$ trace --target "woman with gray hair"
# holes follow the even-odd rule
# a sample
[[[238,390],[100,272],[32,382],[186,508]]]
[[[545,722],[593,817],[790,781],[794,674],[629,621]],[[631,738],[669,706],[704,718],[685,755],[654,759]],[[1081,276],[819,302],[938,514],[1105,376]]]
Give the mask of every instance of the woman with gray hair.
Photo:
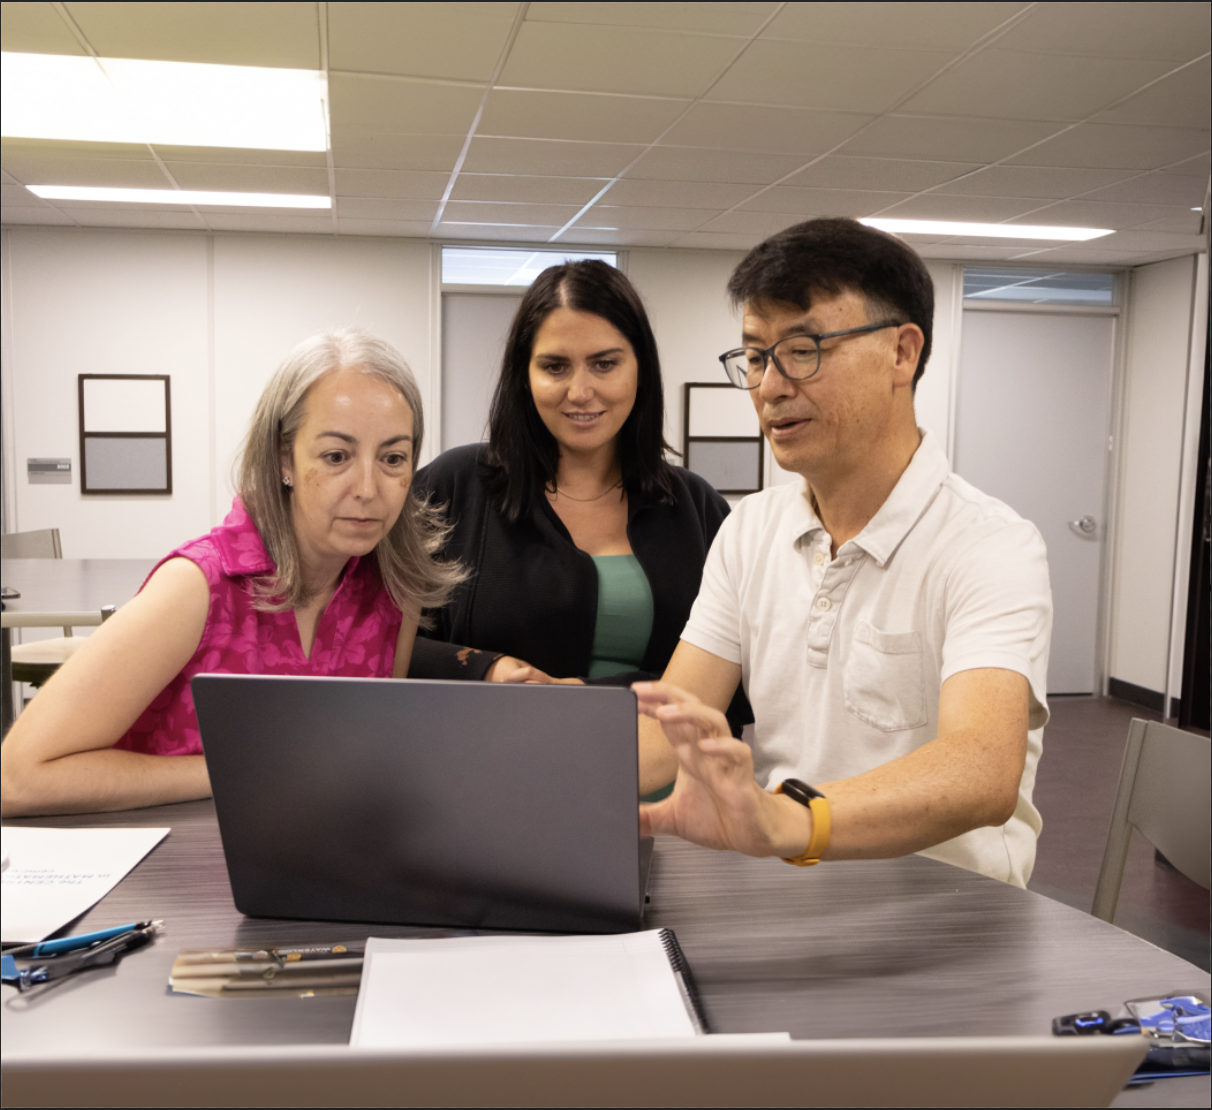
[[[444,536],[441,518],[411,492],[414,464],[422,444],[423,420],[419,391],[406,363],[390,345],[354,329],[340,329],[304,341],[287,356],[259,400],[239,464],[238,496],[222,526],[174,551],[158,564],[135,599],[114,614],[56,674],[19,718],[0,752],[2,801],[6,816],[123,809],[207,797],[210,789],[188,681],[197,673],[401,677],[405,675],[422,609],[440,607],[463,576],[461,567],[435,559]]]

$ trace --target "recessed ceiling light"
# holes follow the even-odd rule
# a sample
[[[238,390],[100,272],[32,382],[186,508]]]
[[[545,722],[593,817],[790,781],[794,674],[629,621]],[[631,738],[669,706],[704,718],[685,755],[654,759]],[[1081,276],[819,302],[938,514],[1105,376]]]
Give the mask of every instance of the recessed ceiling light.
[[[323,151],[327,149],[327,87],[325,75],[317,71],[157,61],[7,53],[0,54],[0,131],[5,137],[278,150]]]
[[[1066,240],[1084,241],[1112,234],[1114,229],[1104,229],[1016,224],[998,224],[888,218],[864,218],[858,222],[884,231],[896,233],[995,238]]]
[[[111,188],[45,185],[32,185],[26,187],[42,199],[178,205],[254,207],[329,209],[332,203],[329,196],[158,189]]]

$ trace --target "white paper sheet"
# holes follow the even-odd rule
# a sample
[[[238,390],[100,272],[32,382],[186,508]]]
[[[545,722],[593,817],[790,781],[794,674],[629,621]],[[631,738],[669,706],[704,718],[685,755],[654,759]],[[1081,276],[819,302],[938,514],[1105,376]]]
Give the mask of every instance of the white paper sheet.
[[[659,935],[657,930],[625,935],[552,937],[495,936],[410,940],[369,939],[350,1045],[365,1048],[467,1046],[695,1037],[696,1032]]]
[[[2,943],[33,943],[43,940],[97,903],[171,831],[167,828],[126,828],[78,829],[6,827],[0,833],[4,863],[2,878]]]

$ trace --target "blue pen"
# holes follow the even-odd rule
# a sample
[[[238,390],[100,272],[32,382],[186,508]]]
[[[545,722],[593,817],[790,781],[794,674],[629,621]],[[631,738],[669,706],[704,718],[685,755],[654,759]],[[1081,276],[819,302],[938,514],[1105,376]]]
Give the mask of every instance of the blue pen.
[[[131,923],[94,932],[47,941],[10,950],[6,955],[24,959],[34,959],[43,957],[60,955],[90,947],[114,937],[155,926],[160,926],[163,922],[153,921]]]

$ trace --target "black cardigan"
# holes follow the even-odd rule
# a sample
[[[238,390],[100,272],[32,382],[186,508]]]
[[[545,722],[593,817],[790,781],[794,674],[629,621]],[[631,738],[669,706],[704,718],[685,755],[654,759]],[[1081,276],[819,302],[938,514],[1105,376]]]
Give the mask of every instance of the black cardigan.
[[[515,656],[556,677],[581,677],[589,672],[597,615],[598,573],[591,557],[574,545],[566,528],[544,498],[536,498],[529,513],[510,526],[485,490],[486,466],[480,460],[480,444],[448,450],[416,475],[416,493],[444,507],[452,528],[443,555],[460,561],[474,573],[443,609],[431,613],[436,628],[417,637],[409,677],[479,679],[499,653]],[[673,466],[674,504],[648,503],[629,497],[627,534],[633,550],[650,583],[654,605],[652,630],[640,671],[611,677],[604,682],[621,685],[662,674],[677,644],[698,591],[708,549],[729,509],[727,502],[697,474]]]

